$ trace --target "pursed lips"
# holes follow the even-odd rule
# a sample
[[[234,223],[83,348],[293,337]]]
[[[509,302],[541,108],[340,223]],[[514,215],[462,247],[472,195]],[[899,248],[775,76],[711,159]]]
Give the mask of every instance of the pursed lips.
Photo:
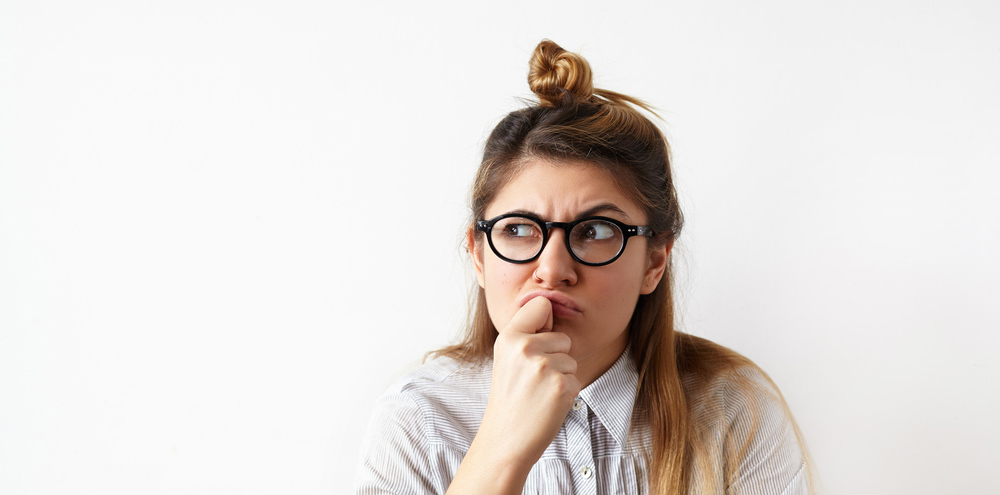
[[[553,311],[553,316],[558,317],[570,317],[582,314],[582,311],[576,303],[569,297],[561,293],[555,291],[538,290],[529,293],[521,297],[518,302],[522,308],[527,302],[536,297],[544,297],[550,301]]]

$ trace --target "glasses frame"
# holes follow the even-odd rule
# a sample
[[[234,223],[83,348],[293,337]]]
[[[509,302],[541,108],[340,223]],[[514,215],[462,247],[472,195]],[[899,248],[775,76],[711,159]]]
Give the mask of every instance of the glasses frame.
[[[566,249],[574,260],[586,266],[602,266],[610,264],[619,258],[625,250],[629,238],[635,236],[651,237],[655,235],[650,226],[641,226],[629,225],[615,219],[602,216],[589,216],[569,222],[546,222],[539,218],[521,213],[506,213],[488,220],[476,220],[476,229],[485,233],[491,249],[500,259],[513,264],[525,264],[536,260],[544,250],[550,238],[550,228],[563,228]],[[572,249],[570,239],[570,233],[578,224],[593,220],[600,220],[615,224],[621,231],[623,236],[621,248],[610,260],[598,263],[587,262],[579,258]],[[495,246],[492,239],[492,228],[498,222],[504,219],[513,217],[524,218],[533,222],[542,228],[543,238],[542,243],[537,253],[527,260],[513,260],[502,255]]]

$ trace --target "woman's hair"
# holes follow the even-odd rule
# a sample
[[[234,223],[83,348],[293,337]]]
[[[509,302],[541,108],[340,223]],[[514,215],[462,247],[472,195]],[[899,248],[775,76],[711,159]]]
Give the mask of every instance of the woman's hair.
[[[557,162],[587,162],[607,171],[621,191],[643,209],[655,235],[649,240],[650,249],[672,242],[681,232],[683,221],[671,172],[669,144],[660,130],[640,109],[652,113],[651,108],[640,100],[611,91],[594,88],[590,66],[581,56],[564,50],[552,41],[544,40],[536,47],[529,64],[528,84],[539,100],[538,104],[509,113],[489,135],[471,196],[472,221],[481,219],[499,191],[520,172],[528,160],[541,159]],[[747,358],[721,346],[674,330],[672,261],[668,263],[664,277],[652,293],[640,296],[629,324],[629,348],[638,369],[639,382],[635,408],[637,418],[648,423],[652,436],[652,448],[648,455],[650,494],[686,494],[693,481],[691,472],[698,472],[698,486],[714,493],[723,491],[712,480],[727,484],[734,481],[735,459],[718,460],[719,452],[713,451],[704,437],[705,427],[692,421],[688,397],[710,392],[724,373],[730,384],[734,370],[754,366]],[[498,333],[488,314],[484,290],[480,287],[473,299],[469,324],[461,342],[431,354],[448,356],[464,362],[478,362],[491,358]],[[739,456],[750,441],[726,449],[731,457]]]

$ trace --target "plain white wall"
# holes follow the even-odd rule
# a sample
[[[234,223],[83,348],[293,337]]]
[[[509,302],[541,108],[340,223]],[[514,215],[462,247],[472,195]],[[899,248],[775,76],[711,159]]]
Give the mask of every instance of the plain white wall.
[[[633,3],[467,2],[187,1],[157,3],[8,1],[0,5],[0,494],[103,493],[349,493],[366,419],[383,388],[427,352],[450,341],[464,322],[469,274],[460,250],[467,192],[485,136],[502,115],[521,106],[529,51],[544,36],[589,57],[599,86],[641,97],[663,110],[688,223],[677,251],[684,329],[732,347],[756,360],[781,386],[809,441],[827,494],[976,493],[993,490],[1000,456],[999,332],[1000,226],[1000,4],[991,1],[693,2]]]

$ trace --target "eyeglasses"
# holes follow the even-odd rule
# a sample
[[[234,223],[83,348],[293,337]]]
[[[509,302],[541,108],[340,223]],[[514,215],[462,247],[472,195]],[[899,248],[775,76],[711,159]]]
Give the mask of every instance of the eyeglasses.
[[[582,264],[590,266],[603,266],[611,263],[623,254],[628,239],[633,236],[653,236],[653,230],[648,226],[632,226],[610,218],[598,216],[587,217],[570,222],[545,222],[537,218],[515,213],[507,213],[488,220],[480,220],[476,222],[477,230],[485,232],[490,247],[497,256],[507,262],[518,264],[528,263],[538,258],[548,242],[550,229],[559,228],[564,229],[566,246],[573,259]]]

